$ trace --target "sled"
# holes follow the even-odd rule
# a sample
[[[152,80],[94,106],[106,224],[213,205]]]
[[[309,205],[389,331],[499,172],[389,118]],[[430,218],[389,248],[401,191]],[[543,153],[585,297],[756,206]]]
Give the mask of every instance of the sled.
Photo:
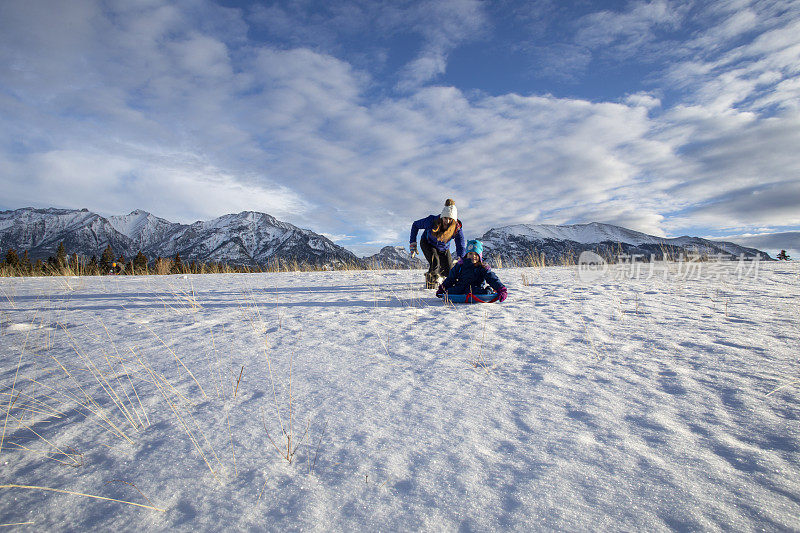
[[[458,303],[465,303],[469,304],[474,303],[491,303],[499,301],[499,294],[492,292],[491,293],[479,294],[474,294],[470,293],[466,294],[444,294],[440,296],[445,302]]]

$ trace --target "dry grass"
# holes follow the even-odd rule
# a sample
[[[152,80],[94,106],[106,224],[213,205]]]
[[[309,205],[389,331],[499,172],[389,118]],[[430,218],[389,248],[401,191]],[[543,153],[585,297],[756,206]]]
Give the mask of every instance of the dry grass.
[[[189,375],[198,387],[204,398],[208,400],[208,396],[202,386],[199,382],[195,376],[182,360],[172,348],[170,348],[167,344],[153,329],[146,325],[145,324],[146,329],[152,333],[161,343],[173,356],[178,366],[183,368]]]
[[[292,464],[297,451],[304,442],[310,427],[310,418],[302,434],[299,434],[295,424],[296,418],[296,405],[293,393],[293,379],[294,351],[292,351],[289,362],[289,368],[288,389],[286,393],[285,409],[289,413],[285,423],[281,413],[281,409],[276,390],[276,382],[272,367],[272,363],[268,354],[265,340],[265,349],[272,393],[272,402],[280,428],[280,437],[274,440],[268,429],[262,407],[262,421],[267,437],[274,448],[287,463]]]
[[[217,473],[212,466],[209,459],[199,441],[198,434],[202,437],[207,446],[216,460],[221,470],[222,467],[221,462],[214,449],[202,429],[191,414],[192,413],[188,413],[188,419],[192,421],[196,431],[192,431],[187,421],[187,417],[181,415],[178,406],[177,396],[171,396],[171,392],[175,390],[163,376],[148,366],[147,369],[163,398],[168,405],[205,464],[214,477],[219,480]]]
[[[796,379],[798,380],[793,380],[777,387],[765,395],[768,397],[777,392],[786,388],[791,387],[795,385],[800,384],[800,379]]]
[[[310,263],[294,259],[276,259],[260,265],[236,265],[217,262],[196,262],[176,264],[173,259],[157,257],[150,265],[135,266],[131,260],[124,264],[119,263],[121,270],[118,275],[159,275],[182,274],[209,274],[291,272],[337,271],[382,269],[381,265],[356,262],[335,261],[328,264]],[[92,263],[84,256],[71,256],[65,264],[57,264],[52,262],[20,263],[10,265],[0,259],[0,277],[27,277],[50,276],[75,277],[108,275],[108,271],[103,271],[97,263]]]
[[[135,433],[152,425],[146,406],[160,419],[171,414],[173,420],[193,444],[198,454],[216,479],[225,468],[215,449],[207,420],[200,421],[190,412],[197,407],[187,393],[181,391],[163,374],[156,370],[130,346],[126,346],[123,353],[111,331],[100,321],[97,327],[66,325],[56,321],[53,328],[34,327],[35,315],[18,355],[15,376],[7,389],[0,391],[0,403],[4,408],[0,453],[23,453],[42,461],[80,470],[84,463],[84,455],[65,443],[60,431],[51,428],[63,428],[72,411],[114,437],[111,445],[95,440],[93,444],[111,449],[121,443],[132,445],[137,439]],[[187,364],[153,331],[153,336],[172,356],[178,366],[197,386],[197,393],[205,397],[203,386]],[[51,488],[8,484],[1,488],[25,488],[74,494],[161,510],[155,507],[109,498]],[[44,342],[37,345],[36,354],[30,352],[34,334],[41,332]],[[232,425],[225,411],[224,428],[233,446]],[[24,375],[23,366],[29,359],[37,361],[35,365],[26,364],[25,368],[36,370],[39,376]],[[231,396],[236,398],[244,378],[243,367]],[[232,448],[233,470],[237,472],[235,452]],[[169,408],[166,412],[158,406],[159,401]],[[118,480],[129,485],[141,494],[136,485]],[[196,302],[187,300],[187,305],[198,306]],[[69,348],[71,352],[61,353],[62,348]],[[32,438],[41,445],[30,445]],[[193,288],[187,297],[194,297]],[[60,337],[55,338],[50,329]]]
[[[40,363],[49,360],[56,364],[53,369],[42,368],[45,376],[38,379],[20,375],[20,362],[29,352],[27,348],[32,329],[28,330],[18,364],[16,377],[10,389],[0,392],[0,398],[9,398],[4,416],[6,426],[12,421],[16,427],[13,435],[3,435],[5,453],[20,452],[60,465],[80,470],[84,465],[84,455],[63,442],[63,436],[50,430],[50,421],[57,422],[60,426],[70,419],[70,411],[83,414],[86,420],[95,420],[103,430],[132,445],[133,441],[121,423],[113,419],[112,413],[101,407],[101,403],[90,389],[92,383],[115,408],[118,415],[132,426],[142,428],[144,424],[135,409],[132,397],[125,390],[123,379],[127,376],[129,384],[141,407],[141,400],[133,383],[133,378],[124,367],[122,377],[114,366],[114,358],[118,367],[126,363],[118,354],[102,353],[102,357],[93,356],[65,326],[58,324],[59,329],[82,367],[78,368],[54,353],[32,356],[39,359]],[[0,485],[4,489],[23,489],[56,492],[109,501],[165,512],[165,510],[155,506],[135,485],[131,484],[151,505],[147,505],[111,498],[56,488],[17,484]],[[24,437],[24,432],[35,437],[35,442],[45,445],[43,449],[32,446]],[[109,367],[104,371],[98,363],[103,359]],[[52,347],[48,333],[45,349]],[[28,384],[28,390],[18,384],[21,380]],[[53,387],[39,380],[44,379],[53,382]],[[95,444],[111,447],[101,442]]]
[[[288,379],[279,379],[271,353],[266,323],[253,291],[247,291],[244,300],[239,300],[239,308],[245,321],[249,323],[255,337],[264,339],[262,346],[268,381],[268,387],[271,392],[271,406],[275,415],[272,424],[269,424],[264,408],[261,408],[262,425],[269,443],[282,459],[289,464],[293,464],[298,451],[310,437],[311,418],[307,420],[303,430],[302,424],[298,429],[297,420],[298,407],[295,392],[295,374],[294,370],[295,354],[294,350],[289,351],[288,372]],[[283,314],[280,307],[280,295],[277,287],[275,287],[275,316],[278,322],[276,335],[280,337],[284,335]],[[236,385],[232,384],[233,397],[236,397],[244,368],[242,365]],[[270,425],[274,426],[277,421],[278,434],[269,431]],[[260,500],[264,487],[259,495]]]
[[[469,362],[473,368],[481,369],[488,374],[492,367],[487,361],[484,355],[484,349],[486,329],[486,323],[488,314],[486,309],[484,312],[483,323],[482,327],[481,340],[478,353],[475,359]]]
[[[298,428],[296,424],[297,417],[296,413],[297,407],[293,389],[293,381],[294,351],[290,352],[288,384],[284,402],[279,401],[276,386],[276,378],[274,373],[267,340],[265,337],[264,352],[266,360],[272,395],[272,406],[281,432],[274,439],[268,428],[267,421],[263,407],[261,408],[263,428],[270,443],[281,459],[290,465],[294,462],[296,454],[310,436],[311,418],[308,419],[303,430],[302,425]],[[260,501],[269,478],[266,478],[258,496],[258,501]],[[286,419],[281,413],[281,404],[285,404],[283,408],[287,415]],[[316,454],[313,462],[316,463]]]
[[[19,375],[19,372],[22,364],[23,356],[29,340],[31,330],[28,330],[19,356],[9,397],[9,401],[4,420],[2,435],[0,438],[0,453],[2,453],[3,445],[5,440],[8,424],[8,420],[13,405],[16,400],[14,397],[15,389]],[[35,322],[35,316],[31,323]]]
[[[160,512],[165,513],[166,509],[158,508],[150,505],[146,505],[122,500],[72,491],[47,487],[23,485],[11,484],[6,484],[4,485],[0,485],[0,489],[11,489],[15,488],[20,489],[25,489],[56,492],[64,494],[75,495],[90,498],[121,503],[133,506],[154,510]]]
[[[141,322],[144,350],[115,334],[102,320],[78,325],[65,322],[63,300],[44,299],[35,303],[58,317],[50,323],[27,329],[16,357],[16,376],[0,394],[4,429],[0,442],[0,453],[24,455],[57,468],[68,467],[79,477],[87,459],[92,458],[91,447],[129,450],[152,433],[144,431],[155,424],[168,422],[170,431],[189,445],[188,452],[173,459],[187,462],[187,469],[205,470],[224,487],[226,478],[239,475],[241,458],[235,434],[249,429],[235,420],[238,410],[258,381],[244,373],[246,364],[238,364],[219,353],[220,335],[226,335],[226,326],[196,328],[208,340],[206,356],[184,358],[169,337],[169,331]],[[244,325],[249,323],[258,338],[263,338],[268,381],[260,384],[271,407],[261,410],[266,447],[275,451],[283,462],[295,466],[302,457],[310,474],[316,470],[326,437],[327,423],[321,426],[321,432],[314,431],[313,417],[307,417],[299,395],[296,353],[291,351],[285,368],[276,365],[265,335],[267,327],[255,293],[249,291],[240,304]],[[152,296],[161,317],[184,317],[205,309],[191,283],[169,289],[173,294]],[[11,483],[0,488],[52,491],[164,511],[150,501],[133,483],[115,479],[138,493],[149,505],[66,490],[65,489]],[[12,306],[16,298],[16,281],[2,284],[6,300]],[[287,334],[276,288],[276,314],[278,335]],[[123,311],[138,320],[146,318],[132,307]],[[89,431],[64,430],[82,423]],[[160,350],[163,354],[149,361],[148,355]],[[74,283],[68,281],[64,292],[74,290]],[[91,440],[76,445],[72,439]],[[30,350],[35,343],[36,355]],[[171,359],[174,366],[165,365]]]

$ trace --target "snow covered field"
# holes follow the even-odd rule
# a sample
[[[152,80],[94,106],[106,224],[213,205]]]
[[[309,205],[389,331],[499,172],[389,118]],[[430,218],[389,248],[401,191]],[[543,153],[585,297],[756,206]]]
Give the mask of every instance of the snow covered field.
[[[506,304],[448,307],[422,288],[422,271],[378,271],[146,277],[0,279],[0,422],[3,426],[0,522],[33,531],[88,530],[387,530],[800,530],[800,381],[800,299],[800,264],[772,262],[744,275],[630,277],[620,266],[595,281],[581,281],[575,267],[496,270],[510,292]],[[158,510],[84,495],[142,504]],[[81,495],[18,486],[46,487]]]

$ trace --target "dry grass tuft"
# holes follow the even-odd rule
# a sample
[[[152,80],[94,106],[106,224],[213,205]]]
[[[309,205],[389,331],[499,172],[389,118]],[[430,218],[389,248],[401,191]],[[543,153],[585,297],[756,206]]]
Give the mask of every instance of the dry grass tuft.
[[[484,316],[482,330],[482,335],[478,356],[470,362],[473,368],[478,368],[484,370],[488,375],[492,367],[488,363],[484,357],[483,353],[483,349],[485,341],[486,324],[487,316],[487,310],[484,310]]]

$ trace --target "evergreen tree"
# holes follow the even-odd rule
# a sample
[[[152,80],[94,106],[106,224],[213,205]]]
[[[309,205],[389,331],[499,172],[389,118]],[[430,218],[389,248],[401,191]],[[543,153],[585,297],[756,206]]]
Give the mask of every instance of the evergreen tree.
[[[90,259],[89,264],[89,269],[94,276],[98,273],[98,263],[97,258],[94,254]]]
[[[31,264],[29,256],[28,250],[25,250],[21,259],[20,266],[20,267],[24,272],[29,273],[31,272]]]
[[[5,260],[5,264],[10,267],[19,267],[19,257],[14,249],[9,249],[6,255]]]
[[[113,250],[109,243],[106,248],[103,252],[99,264],[100,270],[102,274],[107,274],[111,269],[114,261],[114,257]]]
[[[67,265],[67,259],[65,247],[63,241],[58,245],[56,259],[57,266],[60,268],[65,268]]]
[[[173,261],[173,267],[172,269],[174,273],[183,273],[184,269],[182,261],[179,253],[176,253],[176,255]]]
[[[133,265],[135,273],[142,273],[146,271],[148,263],[147,258],[140,250],[135,257],[133,261]]]

